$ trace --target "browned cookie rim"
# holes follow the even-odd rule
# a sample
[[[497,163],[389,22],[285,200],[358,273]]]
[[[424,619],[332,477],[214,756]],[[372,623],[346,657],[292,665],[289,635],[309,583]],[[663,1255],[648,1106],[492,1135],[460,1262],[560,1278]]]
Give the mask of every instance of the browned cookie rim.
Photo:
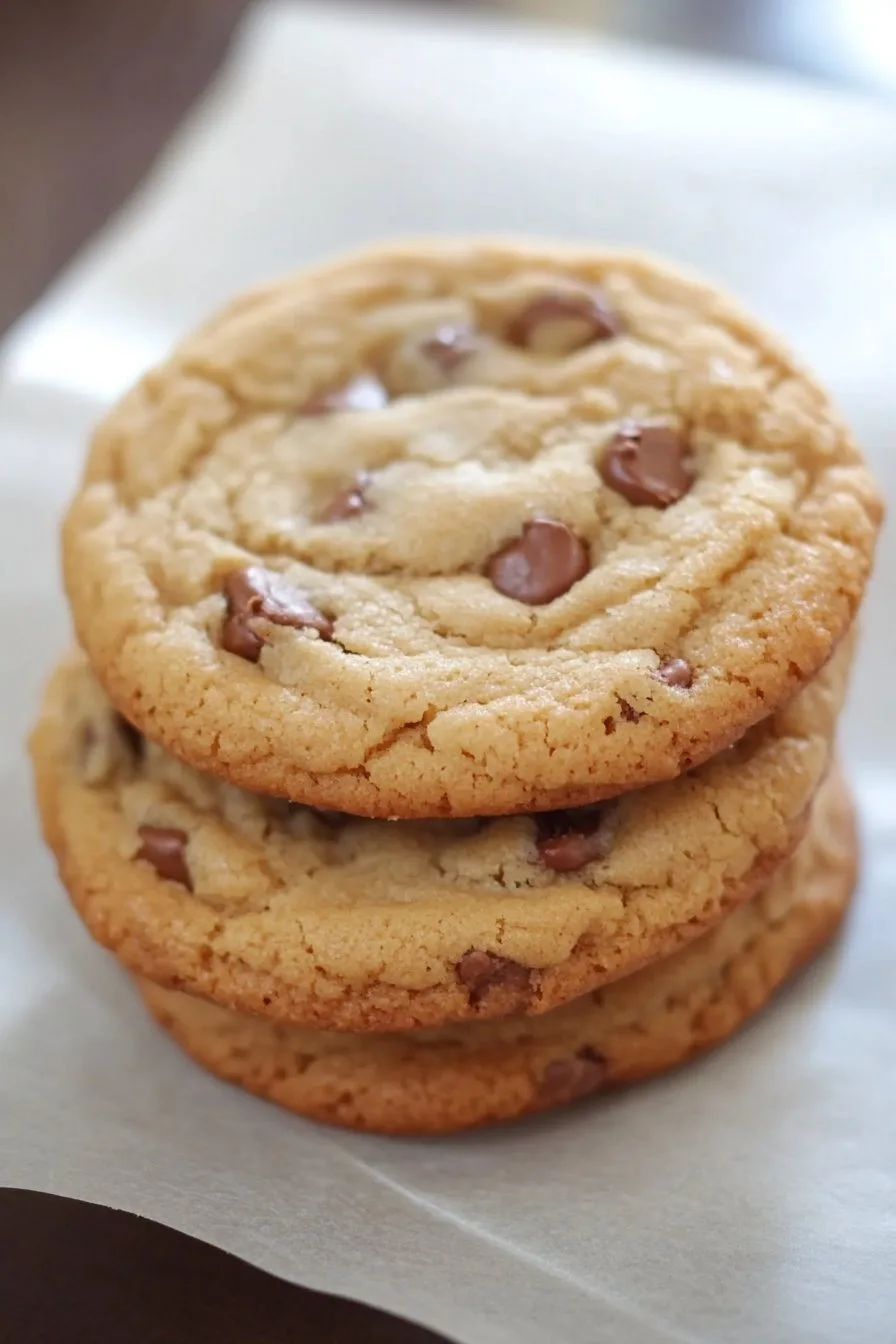
[[[779,839],[760,852],[748,870],[695,894],[674,892],[677,906],[646,934],[641,921],[619,927],[607,924],[600,895],[609,889],[560,882],[546,892],[481,896],[455,889],[437,897],[439,910],[451,913],[453,952],[444,951],[445,969],[425,987],[390,982],[388,963],[374,974],[348,971],[342,949],[362,932],[374,948],[398,920],[403,942],[419,947],[436,910],[434,903],[336,909],[316,918],[302,914],[287,930],[299,953],[289,974],[284,969],[285,946],[261,944],[238,956],[221,930],[218,912],[177,883],[165,880],[127,850],[129,830],[113,790],[85,785],[71,760],[65,691],[71,664],[64,664],[51,684],[45,710],[32,738],[39,801],[45,830],[71,898],[93,935],[135,973],[209,998],[225,1006],[304,1026],[357,1031],[412,1028],[437,1023],[543,1012],[673,951],[754,894],[786,858],[806,828],[806,809],[827,765],[835,713],[850,649],[812,703],[825,709],[824,727],[814,727],[811,752],[795,736],[786,756],[805,775],[779,827]],[[537,955],[522,958],[514,941],[523,929],[527,947],[544,947],[546,905],[551,900],[550,917],[563,923],[585,899],[587,918],[570,954],[539,966]],[[466,954],[509,960],[511,972],[470,981],[462,969]],[[803,722],[807,711],[800,706],[783,712],[786,723]],[[695,787],[690,781],[658,786],[674,793]],[[740,779],[745,766],[732,756],[733,773]],[[778,757],[771,774],[779,775],[783,758]],[[480,937],[468,933],[472,927],[488,930]]]
[[[571,717],[564,750],[570,757],[566,779],[559,779],[550,748],[520,771],[503,759],[492,768],[476,757],[475,733],[450,718],[451,732],[439,746],[433,724],[448,713],[435,691],[428,706],[365,743],[351,761],[322,767],[307,748],[318,701],[298,688],[291,691],[293,712],[283,720],[283,686],[266,683],[259,672],[168,628],[166,641],[156,637],[170,614],[155,606],[146,629],[112,603],[97,622],[97,593],[108,575],[94,550],[95,501],[76,500],[65,528],[65,571],[78,633],[111,697],[128,719],[193,765],[244,786],[319,806],[379,817],[493,814],[574,806],[674,776],[714,754],[784,701],[817,672],[853,619],[867,578],[881,506],[851,438],[819,388],[781,344],[710,287],[638,255],[485,240],[386,248],[323,266],[285,284],[241,297],[201,330],[197,354],[189,340],[168,365],[199,385],[214,382],[208,351],[211,332],[221,330],[236,336],[278,302],[278,295],[324,294],[328,284],[358,286],[371,267],[394,286],[405,268],[434,267],[447,276],[460,267],[474,265],[497,276],[512,257],[589,284],[616,267],[657,295],[677,285],[724,332],[752,346],[776,377],[807,389],[824,409],[831,443],[830,465],[795,505],[803,531],[815,529],[811,572],[783,578],[776,612],[750,610],[732,641],[705,667],[694,666],[693,683],[685,689],[663,683],[647,663],[622,686],[614,652],[605,676],[573,707],[568,696],[564,712]],[[600,739],[601,725],[614,710],[617,690],[632,701],[638,716],[617,723],[611,757],[575,755],[569,743]],[[279,751],[258,751],[228,730],[235,706],[249,703],[265,740],[278,743]],[[112,431],[93,452],[87,474],[88,487],[116,490]],[[321,685],[339,652],[338,623],[334,645],[309,654]],[[501,719],[520,731],[526,724],[525,696],[509,695]],[[656,660],[689,656],[687,648],[655,649]],[[712,602],[706,614],[710,625],[726,614]],[[371,682],[386,673],[370,659]],[[475,768],[458,768],[469,752]],[[209,705],[227,706],[218,717]],[[346,729],[345,740],[361,741]]]
[[[654,1014],[651,1028],[636,1019],[602,1035],[588,1021],[589,1008],[576,1002],[531,1024],[528,1038],[470,1049],[441,1039],[438,1032],[418,1033],[437,1041],[428,1053],[414,1041],[403,1054],[400,1036],[395,1036],[391,1056],[378,1065],[359,1050],[348,1056],[347,1066],[320,1070],[311,1033],[294,1032],[258,1018],[241,1017],[144,980],[138,984],[148,1010],[188,1055],[213,1074],[299,1114],[343,1127],[396,1135],[437,1134],[519,1118],[671,1069],[723,1042],[757,1013],[789,978],[834,936],[849,903],[857,878],[858,842],[850,796],[841,779],[834,777],[819,800],[820,822],[770,886],[797,882],[783,913],[747,935],[752,906],[741,907],[727,920],[744,924],[745,940],[720,966],[712,963],[713,950],[732,929],[719,925],[670,962],[660,963],[592,997],[602,1001],[592,1018],[616,995],[636,996],[640,981],[654,993],[668,979],[667,1030]],[[691,1000],[674,981],[675,963],[706,957],[712,994],[690,988]],[[239,1034],[239,1051],[222,1059],[218,1033],[222,1029]],[[562,1020],[554,1035],[570,1037],[562,1046],[538,1042],[553,1017]],[[455,1028],[455,1039],[487,1034],[492,1024]],[[754,898],[753,906],[768,898],[772,888]]]

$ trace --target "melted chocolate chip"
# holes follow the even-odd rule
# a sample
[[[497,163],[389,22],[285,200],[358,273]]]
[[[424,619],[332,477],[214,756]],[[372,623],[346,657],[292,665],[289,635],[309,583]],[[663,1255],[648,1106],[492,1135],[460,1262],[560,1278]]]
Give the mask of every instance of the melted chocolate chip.
[[[689,662],[680,658],[672,658],[663,663],[652,675],[657,679],[672,687],[688,689],[692,686],[694,677],[693,670]]]
[[[367,505],[364,492],[371,480],[370,473],[363,472],[358,474],[354,481],[335,496],[320,517],[320,521],[325,522],[343,521],[354,517],[363,512]]]
[[[587,1045],[568,1057],[552,1061],[545,1068],[538,1091],[540,1100],[558,1102],[575,1100],[597,1089],[604,1081],[607,1071],[607,1062],[604,1056]]]
[[[471,1005],[477,1006],[492,989],[507,989],[520,992],[528,991],[530,984],[530,969],[512,960],[483,950],[471,949],[456,964],[456,973],[459,981],[468,991]]]
[[[420,352],[423,356],[438,367],[444,374],[449,375],[476,352],[477,345],[475,332],[471,326],[447,323],[438,327],[433,334],[422,339],[419,346]]]
[[[380,409],[388,404],[389,395],[385,387],[374,375],[363,374],[354,378],[344,385],[314,395],[303,405],[301,413],[306,416],[314,416],[347,411],[361,412]]]
[[[589,571],[589,548],[563,523],[548,519],[536,519],[524,525],[521,537],[511,542],[490,558],[485,573],[496,589],[507,596],[531,605],[547,604],[565,593]]]
[[[264,642],[264,621],[297,629],[310,628],[316,630],[324,640],[332,638],[333,622],[316,608],[303,593],[278,574],[259,566],[251,566],[229,574],[224,589],[227,602],[227,613],[222,629],[221,642],[224,649],[251,662],[258,662]]]
[[[151,864],[162,878],[179,883],[192,892],[193,884],[185,853],[188,836],[183,830],[145,825],[138,828],[138,834],[142,842],[141,847],[136,854],[136,858],[145,860]]]
[[[560,356],[569,354],[589,344],[609,339],[620,333],[621,324],[598,291],[558,291],[538,295],[519,311],[507,327],[506,336],[510,343],[544,356]]]
[[[610,837],[602,826],[603,812],[599,806],[541,814],[535,818],[539,836],[537,846],[540,858],[547,868],[560,872],[575,871],[607,855]]]
[[[679,433],[668,427],[625,422],[609,444],[602,457],[599,470],[604,483],[633,504],[664,508],[680,500],[691,488],[694,482],[693,473],[686,462],[687,445]]]

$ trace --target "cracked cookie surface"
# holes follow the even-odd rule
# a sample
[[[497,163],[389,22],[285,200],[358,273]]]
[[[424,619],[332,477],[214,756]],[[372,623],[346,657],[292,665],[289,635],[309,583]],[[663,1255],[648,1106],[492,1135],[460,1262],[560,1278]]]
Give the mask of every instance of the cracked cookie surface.
[[[280,1027],[144,981],[139,987],[150,1012],[186,1051],[211,1072],[303,1115],[347,1127],[389,1133],[445,1133],[550,1109],[602,1089],[640,1079],[676,1065],[728,1037],[766,1002],[782,981],[832,937],[849,902],[856,876],[857,846],[849,795],[842,781],[833,775],[817,795],[809,835],[767,888],[704,935],[668,959],[541,1017],[472,1024],[400,1034],[356,1037]]]
[[[381,817],[493,815],[582,804],[676,775],[728,745],[813,677],[847,628],[863,594],[881,506],[856,446],[824,393],[777,342],[713,289],[639,256],[532,244],[431,243],[360,254],[243,296],[211,320],[135,388],[99,427],[64,533],[65,576],[79,637],[113,701],[136,725],[192,765],[241,785],[322,807]]]
[[[31,744],[45,833],[74,903],[94,936],[139,974],[235,1008],[306,1026],[367,1031],[545,1011],[680,947],[760,889],[804,833],[809,805],[827,769],[851,653],[848,641],[818,677],[788,704],[718,756],[685,776],[582,811],[496,818],[397,822],[364,820],[252,794],[195,771],[140,735],[115,712],[79,653],[63,663],[51,683]]]

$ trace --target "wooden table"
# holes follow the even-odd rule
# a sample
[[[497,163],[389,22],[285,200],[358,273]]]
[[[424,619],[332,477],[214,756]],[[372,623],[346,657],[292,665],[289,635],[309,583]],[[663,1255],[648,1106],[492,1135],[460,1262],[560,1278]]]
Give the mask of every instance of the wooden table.
[[[30,1192],[0,1189],[0,1344],[179,1344],[440,1344],[441,1337],[372,1309],[286,1284],[202,1243],[132,1215]]]
[[[134,189],[224,57],[236,24],[251,0],[0,0],[0,333],[37,298],[45,285]]]

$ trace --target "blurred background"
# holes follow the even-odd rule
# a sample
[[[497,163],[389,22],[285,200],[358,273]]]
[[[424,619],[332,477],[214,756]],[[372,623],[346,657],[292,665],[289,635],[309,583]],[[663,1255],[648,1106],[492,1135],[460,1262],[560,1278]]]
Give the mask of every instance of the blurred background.
[[[225,58],[234,34],[253,6],[251,0],[0,0],[0,333],[37,298],[51,278],[135,188]],[[896,95],[896,0],[393,0],[394,7],[502,14],[511,22],[522,18],[653,46],[703,53],[784,69],[880,97]]]

